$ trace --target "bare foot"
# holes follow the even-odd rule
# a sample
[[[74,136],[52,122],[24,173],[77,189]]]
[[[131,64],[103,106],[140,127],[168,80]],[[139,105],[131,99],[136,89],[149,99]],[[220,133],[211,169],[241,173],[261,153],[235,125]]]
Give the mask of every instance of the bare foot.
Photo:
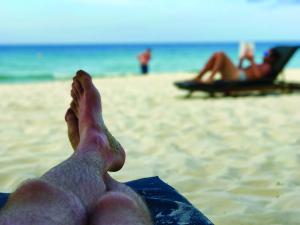
[[[67,123],[68,131],[68,136],[73,149],[75,151],[80,141],[79,133],[78,120],[78,119],[75,114],[72,110],[73,109],[69,108],[66,113],[65,115],[65,119]]]
[[[91,76],[84,71],[80,70],[73,79],[71,94],[73,100],[70,107],[78,120],[79,143],[77,144],[76,151],[90,151],[97,150],[101,155],[107,165],[107,171],[117,171],[121,169],[125,161],[125,152],[123,148],[115,138],[109,132],[104,123],[102,116],[102,112],[101,97],[98,91],[92,82]],[[72,123],[71,114],[67,115],[68,111],[66,115],[69,120],[66,119],[68,124],[69,136],[71,144],[75,146],[78,140],[74,132],[76,126]]]
[[[204,83],[202,78],[201,78],[198,76],[194,78],[190,81],[193,81],[199,83]]]
[[[204,83],[211,84],[214,82],[214,79],[210,77],[204,81]]]
[[[192,80],[192,81],[203,84],[205,82],[201,79],[195,79],[197,78],[193,79]]]

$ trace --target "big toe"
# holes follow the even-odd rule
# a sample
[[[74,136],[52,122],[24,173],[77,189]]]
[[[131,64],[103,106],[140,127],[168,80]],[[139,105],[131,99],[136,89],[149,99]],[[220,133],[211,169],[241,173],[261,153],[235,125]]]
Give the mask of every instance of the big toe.
[[[91,87],[92,85],[92,77],[86,72],[82,70],[78,70],[80,71],[77,71],[76,76],[73,78],[78,81],[82,88],[85,90]]]

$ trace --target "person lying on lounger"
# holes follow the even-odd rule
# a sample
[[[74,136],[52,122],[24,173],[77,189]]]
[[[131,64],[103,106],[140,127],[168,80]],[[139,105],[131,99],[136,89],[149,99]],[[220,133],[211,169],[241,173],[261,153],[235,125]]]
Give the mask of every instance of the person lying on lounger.
[[[197,76],[194,80],[207,83],[212,83],[217,73],[221,73],[221,79],[231,81],[238,81],[257,80],[263,78],[271,72],[272,64],[276,59],[278,54],[272,49],[265,53],[263,60],[263,63],[259,64],[255,64],[254,58],[251,52],[246,52],[244,56],[241,58],[238,66],[235,66],[228,56],[223,52],[218,52],[214,54],[208,61],[204,67]],[[250,66],[243,68],[242,65],[245,60],[249,60]],[[204,76],[209,70],[211,73],[208,79],[204,80]]]
[[[115,171],[120,170],[125,161],[125,151],[109,132],[103,122],[101,100],[99,92],[93,84],[91,77],[83,71],[78,71],[73,80],[71,94],[72,100],[70,107],[67,111],[65,117],[68,127],[68,136],[74,151],[73,155],[63,162],[51,169],[38,179],[29,180],[23,183],[10,197],[7,204],[0,212],[0,225],[7,225],[19,224],[28,225],[39,224],[48,225],[56,225],[60,224],[69,225],[106,225],[113,224],[148,225],[152,224],[148,208],[138,194],[124,184],[118,182],[109,176],[108,171]]]

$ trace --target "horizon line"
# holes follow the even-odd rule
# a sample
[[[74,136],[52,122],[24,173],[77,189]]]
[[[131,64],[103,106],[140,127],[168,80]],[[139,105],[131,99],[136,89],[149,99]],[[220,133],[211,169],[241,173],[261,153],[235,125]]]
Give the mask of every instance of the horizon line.
[[[133,42],[30,42],[24,43],[20,42],[10,43],[1,43],[0,41],[0,46],[54,46],[67,46],[80,45],[84,46],[103,45],[162,45],[189,44],[234,44],[242,42],[250,42],[259,44],[276,43],[295,43],[299,44],[300,40],[260,40],[256,41],[248,40],[230,40],[226,41],[165,41],[139,42],[141,41]]]

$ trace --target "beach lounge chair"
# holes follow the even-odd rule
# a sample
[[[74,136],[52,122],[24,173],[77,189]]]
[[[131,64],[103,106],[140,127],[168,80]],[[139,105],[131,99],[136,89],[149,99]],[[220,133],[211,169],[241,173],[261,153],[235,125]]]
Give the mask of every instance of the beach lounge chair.
[[[213,225],[213,223],[207,218],[190,203],[187,199],[182,196],[173,188],[167,184],[157,177],[150,177],[128,182],[126,184],[135,190],[145,201],[151,213],[153,221],[155,225],[161,225],[165,224],[176,225],[180,225],[184,224],[189,225]],[[7,201],[9,197],[9,193],[0,193],[0,211]]]
[[[226,96],[236,94],[240,94],[244,93],[253,92],[264,93],[278,90],[282,92],[292,92],[300,89],[300,83],[290,83],[283,81],[278,81],[278,77],[288,62],[300,46],[279,46],[274,48],[279,54],[279,56],[275,63],[273,63],[271,71],[267,76],[262,79],[258,80],[250,81],[230,81],[218,80],[210,84],[200,83],[196,81],[189,81],[175,82],[175,86],[176,86],[180,89],[188,90],[189,92],[187,98],[191,96],[193,92],[198,91],[206,92],[211,96],[213,96],[217,93],[221,93]]]

